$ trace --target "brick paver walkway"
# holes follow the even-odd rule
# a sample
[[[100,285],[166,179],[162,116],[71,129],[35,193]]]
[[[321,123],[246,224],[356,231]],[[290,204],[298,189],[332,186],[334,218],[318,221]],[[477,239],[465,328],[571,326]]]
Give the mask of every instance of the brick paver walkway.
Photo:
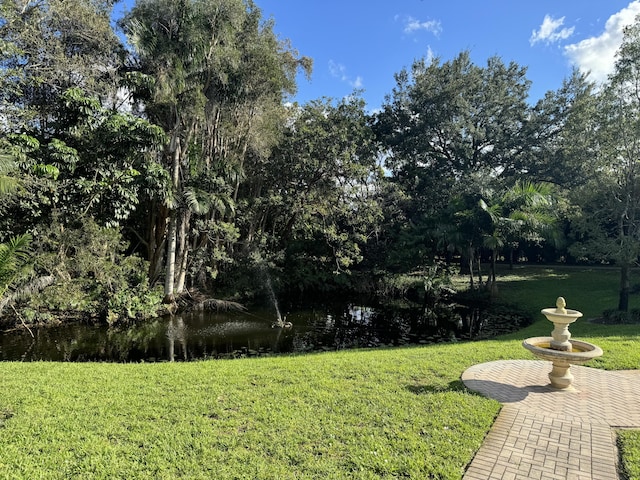
[[[568,390],[556,390],[549,386],[548,374],[552,364],[546,361],[508,360],[476,365],[463,372],[462,379],[467,388],[499,401],[504,405],[497,419],[464,476],[464,480],[528,480],[532,479],[585,480],[617,480],[617,455],[614,428],[640,428],[640,371],[611,372],[580,366],[571,366],[574,382]]]

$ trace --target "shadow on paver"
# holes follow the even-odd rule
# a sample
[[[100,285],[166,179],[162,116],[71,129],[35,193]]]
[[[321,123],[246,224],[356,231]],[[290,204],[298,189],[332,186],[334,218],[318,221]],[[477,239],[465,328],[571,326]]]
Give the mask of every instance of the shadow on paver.
[[[521,387],[488,380],[468,379],[464,383],[467,387],[473,391],[479,392],[488,397],[503,403],[513,403],[525,400],[530,393],[541,393],[554,392],[554,389],[548,386],[533,385]]]

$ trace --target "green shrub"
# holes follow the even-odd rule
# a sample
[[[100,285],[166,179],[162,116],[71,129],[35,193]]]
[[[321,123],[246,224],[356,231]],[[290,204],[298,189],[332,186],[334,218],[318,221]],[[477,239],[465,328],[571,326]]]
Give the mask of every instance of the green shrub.
[[[608,309],[603,311],[602,316],[603,323],[608,324],[631,324],[640,323],[640,309],[634,309],[628,312],[615,309]]]
[[[55,283],[27,299],[22,306],[27,318],[33,323],[50,323],[52,313],[58,314],[62,320],[66,318],[106,321],[110,324],[155,316],[161,305],[162,293],[159,289],[150,289],[147,275],[148,263],[136,255],[126,255],[127,246],[118,229],[100,227],[93,220],[86,218],[71,226],[65,226],[55,222],[36,236],[35,268],[44,273],[54,275],[56,279]]]

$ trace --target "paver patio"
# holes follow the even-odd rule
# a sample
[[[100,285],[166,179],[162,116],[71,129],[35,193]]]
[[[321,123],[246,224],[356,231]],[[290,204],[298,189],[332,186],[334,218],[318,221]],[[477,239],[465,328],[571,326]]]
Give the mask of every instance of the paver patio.
[[[549,386],[548,374],[551,369],[551,362],[536,360],[503,360],[476,365],[463,372],[462,380],[468,388],[504,404],[499,416],[463,477],[464,480],[527,480],[531,479],[586,480],[614,480],[618,478],[617,469],[618,458],[614,428],[640,428],[640,371],[605,371],[583,366],[571,366],[574,377],[573,386],[566,390],[558,390]]]

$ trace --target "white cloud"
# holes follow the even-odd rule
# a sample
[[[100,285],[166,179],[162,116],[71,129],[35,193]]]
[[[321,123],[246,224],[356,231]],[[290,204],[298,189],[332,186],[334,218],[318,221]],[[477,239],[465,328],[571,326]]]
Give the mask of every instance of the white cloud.
[[[409,34],[422,30],[429,32],[437,36],[442,32],[441,22],[436,20],[421,21],[411,16],[408,16],[404,18],[405,27],[404,25],[404,33]]]
[[[343,82],[347,80],[346,72],[346,68],[344,65],[337,63],[332,60],[329,60],[328,68],[331,75],[336,78],[340,78]]]
[[[330,74],[335,78],[339,79],[343,82],[348,83],[352,88],[359,89],[363,87],[363,78],[360,76],[358,76],[354,79],[347,75],[347,70],[345,66],[332,60],[329,60],[328,66]]]
[[[533,31],[529,41],[531,46],[539,42],[544,42],[548,44],[569,38],[574,33],[574,27],[568,28],[563,28],[565,17],[555,19],[546,14],[539,29]]]
[[[431,64],[436,57],[436,56],[431,46],[428,46],[427,50],[426,59],[426,64],[429,65]]]
[[[623,36],[623,27],[634,23],[636,15],[640,14],[640,0],[635,0],[619,12],[611,16],[606,22],[604,32],[598,36],[585,39],[577,43],[565,46],[564,53],[570,59],[571,63],[578,67],[580,71],[585,73],[590,72],[590,80],[598,82],[606,81],[608,75],[613,72],[616,53],[621,44]]]

